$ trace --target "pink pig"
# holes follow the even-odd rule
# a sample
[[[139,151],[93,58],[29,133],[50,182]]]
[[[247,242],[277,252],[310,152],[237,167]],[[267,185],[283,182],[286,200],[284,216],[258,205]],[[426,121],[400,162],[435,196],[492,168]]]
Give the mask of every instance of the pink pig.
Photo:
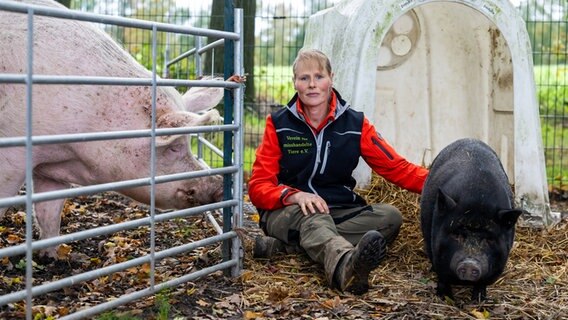
[[[151,86],[69,85],[44,85],[34,84],[33,89],[33,135],[44,135],[149,129],[151,125]],[[127,139],[74,143],[39,145],[33,147],[33,189],[37,193],[68,188],[72,185],[89,185],[149,177],[150,173],[150,138]],[[39,16],[34,16],[33,72],[37,75],[59,75],[151,78],[151,73],[138,63],[103,31],[90,23]],[[219,175],[200,178],[156,184],[155,203],[158,208],[184,208],[222,200],[222,179]],[[0,74],[24,74],[26,70],[27,15],[0,10]],[[159,86],[157,92],[156,127],[163,128],[203,125],[220,120],[218,112],[213,109],[200,116],[190,110],[203,110],[202,106],[184,106],[180,94],[174,88]],[[0,137],[20,137],[26,135],[26,85],[0,82]],[[188,150],[187,136],[157,136],[156,141],[156,176],[205,169]],[[25,181],[25,147],[20,147],[0,148],[0,198],[15,196]],[[61,214],[64,199],[35,203],[35,214],[42,240],[59,235]],[[150,187],[138,187],[119,191],[126,196],[143,203],[150,203]],[[23,2],[64,8],[54,1],[36,0]],[[49,248],[40,254],[56,257],[56,248]],[[218,103],[218,96],[204,101],[212,106]],[[1,218],[8,208],[0,208]]]

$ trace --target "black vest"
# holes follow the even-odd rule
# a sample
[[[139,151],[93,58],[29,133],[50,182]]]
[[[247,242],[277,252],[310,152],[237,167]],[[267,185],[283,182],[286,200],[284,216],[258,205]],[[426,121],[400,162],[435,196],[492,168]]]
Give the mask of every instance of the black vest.
[[[287,108],[272,113],[272,119],[275,126],[282,155],[280,163],[279,183],[299,189],[306,192],[315,193],[322,197],[331,206],[359,206],[367,203],[353,191],[357,181],[352,177],[352,173],[357,166],[361,152],[360,147],[361,132],[364,116],[362,112],[358,112],[351,109],[344,110],[333,122],[327,124],[316,137],[313,132],[305,122]]]

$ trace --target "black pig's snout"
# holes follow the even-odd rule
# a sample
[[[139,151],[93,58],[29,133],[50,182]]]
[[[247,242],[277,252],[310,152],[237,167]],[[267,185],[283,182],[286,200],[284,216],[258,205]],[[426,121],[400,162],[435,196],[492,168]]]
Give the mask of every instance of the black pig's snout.
[[[465,259],[457,265],[457,274],[459,279],[465,281],[469,281],[473,282],[478,281],[481,277],[481,267],[479,261],[472,259]]]

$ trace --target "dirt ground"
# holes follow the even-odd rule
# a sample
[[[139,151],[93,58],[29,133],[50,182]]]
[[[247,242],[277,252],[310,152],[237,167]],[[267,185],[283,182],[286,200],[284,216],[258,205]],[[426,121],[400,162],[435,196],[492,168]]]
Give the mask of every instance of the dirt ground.
[[[402,209],[405,221],[399,237],[389,249],[388,256],[372,274],[370,292],[360,296],[342,293],[327,287],[322,270],[303,255],[280,255],[269,260],[252,258],[252,240],[261,232],[256,225],[257,216],[250,204],[245,204],[244,227],[239,232],[245,248],[244,266],[240,277],[232,278],[221,271],[112,310],[112,315],[132,319],[413,319],[568,319],[568,199],[560,192],[551,194],[552,209],[565,217],[561,223],[547,230],[517,226],[516,239],[505,272],[496,283],[488,287],[488,299],[480,303],[470,300],[470,287],[455,288],[455,300],[443,300],[435,296],[436,275],[429,271],[430,265],[424,253],[418,222],[418,196],[377,181],[370,189],[363,192],[369,201],[392,203]],[[71,243],[59,251],[61,261],[34,259],[34,285],[40,284],[148,254],[149,250],[149,228],[144,227]],[[143,265],[33,298],[34,319],[55,319],[83,308],[111,300],[127,293],[146,288],[149,284],[150,266]],[[113,193],[67,200],[62,223],[62,233],[66,234],[95,227],[147,216],[147,208]],[[204,215],[173,220],[156,225],[156,251],[214,235],[215,231]],[[215,244],[156,262],[155,282],[159,283],[211,265],[222,260],[221,245]],[[0,295],[25,289],[25,264],[22,256],[0,259]],[[17,244],[24,240],[25,214],[16,208],[10,210],[0,222],[0,248]],[[0,319],[24,319],[25,303],[21,301],[0,307]]]

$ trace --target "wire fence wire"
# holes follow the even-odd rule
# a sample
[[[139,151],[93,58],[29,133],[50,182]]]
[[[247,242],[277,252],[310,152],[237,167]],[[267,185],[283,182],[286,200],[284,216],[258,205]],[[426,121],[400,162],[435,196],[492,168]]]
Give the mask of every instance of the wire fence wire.
[[[298,51],[303,45],[306,24],[311,15],[337,4],[340,0],[306,0],[302,1],[256,1],[256,12],[253,17],[245,15],[244,19],[255,19],[254,46],[245,49],[245,54],[254,54],[254,67],[245,66],[248,77],[252,78],[255,84],[254,97],[248,96],[250,90],[245,91],[245,140],[244,161],[245,175],[249,173],[254,157],[254,151],[261,141],[266,115],[284,105],[294,93],[291,80],[291,64]],[[553,188],[568,189],[568,97],[567,62],[568,0],[522,0],[513,1],[525,21],[531,41],[541,119],[543,144],[545,152],[548,184]],[[212,5],[223,5],[224,1],[180,1],[168,0],[160,2],[145,0],[125,1],[97,0],[72,0],[72,7],[83,10],[197,27],[209,27],[212,19]],[[107,31],[130,51],[141,63],[146,65],[150,56],[149,34],[142,31],[134,31],[127,28],[112,28]],[[161,51],[159,72],[164,75],[163,60],[177,56],[189,48],[195,46],[195,38],[179,36],[175,39],[161,34],[157,43]],[[195,75],[195,60],[187,59],[167,71],[170,78],[188,79]],[[203,74],[213,74],[213,65],[203,65]],[[207,161],[222,161],[212,156]],[[182,91],[187,88],[177,88]]]
[[[543,142],[545,153],[548,183],[551,188],[564,192],[568,191],[568,69],[567,65],[568,57],[568,0],[554,0],[542,1],[530,0],[522,3],[519,9],[526,23],[532,46],[535,69],[535,80],[537,87]]]
[[[244,160],[245,176],[249,172],[254,158],[254,151],[261,141],[265,118],[267,114],[281,107],[293,93],[290,65],[298,50],[302,47],[306,22],[311,15],[334,5],[338,1],[326,0],[305,0],[302,5],[282,1],[264,2],[258,1],[254,17],[255,25],[255,44],[247,54],[254,54],[254,66],[246,71],[255,83],[255,96],[244,104],[246,109],[244,136],[245,141]],[[521,3],[518,9],[525,20],[532,44],[535,75],[541,119],[543,144],[545,152],[548,182],[551,188],[565,188],[568,183],[568,141],[567,118],[568,92],[566,76],[567,43],[566,0],[555,0],[545,1],[530,0]],[[120,16],[124,16],[197,27],[208,27],[211,22],[211,7],[214,1],[184,2],[170,0],[159,2],[145,0],[129,1],[91,0],[75,0],[72,4],[76,9]],[[196,75],[198,66],[193,59],[186,59],[167,69],[163,62],[194,46],[197,38],[180,36],[174,37],[159,32],[157,45],[161,53],[158,57],[158,73],[167,75],[172,78],[190,79]],[[149,31],[107,26],[106,30],[120,43],[124,45],[142,64],[149,65],[150,50]],[[214,165],[220,165],[222,160],[211,153],[205,156],[207,161]],[[219,134],[211,133],[206,138],[222,143]],[[203,65],[203,74],[213,74],[213,66]],[[179,86],[179,90],[183,92],[187,87]],[[218,53],[215,59],[221,59]],[[211,54],[217,54],[214,49]]]

